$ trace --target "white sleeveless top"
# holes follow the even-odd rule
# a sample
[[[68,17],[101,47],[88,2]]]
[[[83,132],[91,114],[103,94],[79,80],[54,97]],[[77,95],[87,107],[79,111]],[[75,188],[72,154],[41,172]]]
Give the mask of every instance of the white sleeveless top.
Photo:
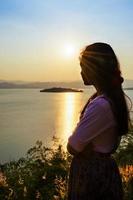
[[[103,98],[104,94],[97,97],[90,102],[87,106],[83,115],[83,116],[77,125],[71,136],[69,137],[68,142],[72,147],[74,149],[79,152],[83,151],[84,148],[91,142],[94,151],[105,153],[109,153],[110,152],[115,148],[116,144],[120,142],[120,137],[118,136],[117,129],[117,125],[111,106],[109,102],[106,98]]]

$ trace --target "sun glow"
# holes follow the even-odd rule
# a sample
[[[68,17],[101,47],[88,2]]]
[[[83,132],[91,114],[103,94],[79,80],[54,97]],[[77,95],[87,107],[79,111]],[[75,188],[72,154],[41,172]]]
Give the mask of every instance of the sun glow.
[[[63,53],[64,51],[64,56],[68,58],[70,58],[74,56],[75,56],[76,51],[76,47],[72,44],[67,44],[65,46],[64,44],[64,49]]]

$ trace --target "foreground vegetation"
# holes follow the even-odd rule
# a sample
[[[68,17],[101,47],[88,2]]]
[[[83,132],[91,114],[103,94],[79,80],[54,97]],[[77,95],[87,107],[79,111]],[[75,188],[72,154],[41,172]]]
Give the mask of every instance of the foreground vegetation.
[[[69,167],[71,161],[71,157],[68,153],[64,151],[61,145],[57,145],[51,149],[52,148],[47,148],[43,145],[41,141],[37,141],[34,147],[29,150],[24,158],[19,159],[18,161],[14,161],[0,165],[0,199],[5,200],[32,200],[36,199],[43,200],[66,200],[67,192],[67,186]],[[131,131],[128,136],[129,137],[124,138],[122,144],[114,156],[119,166],[122,178],[124,190],[125,190],[125,200],[131,200],[133,195],[133,135]]]

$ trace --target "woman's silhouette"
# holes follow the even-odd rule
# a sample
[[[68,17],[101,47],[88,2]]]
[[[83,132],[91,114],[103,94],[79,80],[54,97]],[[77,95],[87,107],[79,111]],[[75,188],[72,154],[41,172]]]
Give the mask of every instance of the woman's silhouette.
[[[72,135],[69,137],[67,146],[68,152],[74,156],[70,167],[68,190],[68,200],[123,200],[123,192],[121,179],[118,167],[115,161],[111,155],[115,152],[121,140],[121,136],[126,134],[128,131],[128,119],[129,121],[128,111],[124,94],[121,85],[123,81],[121,74],[120,67],[116,56],[111,46],[105,43],[95,43],[88,46],[82,51],[80,57],[81,75],[85,85],[92,85],[96,88],[96,92],[88,101],[81,113],[80,119]]]

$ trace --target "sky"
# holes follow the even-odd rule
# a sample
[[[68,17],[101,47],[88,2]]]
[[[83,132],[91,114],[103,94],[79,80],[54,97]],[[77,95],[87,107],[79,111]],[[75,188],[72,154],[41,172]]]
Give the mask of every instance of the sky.
[[[107,42],[112,46],[119,60],[124,78],[129,79],[133,79],[133,57],[132,59],[133,51],[133,0],[55,0],[0,0],[0,80],[13,80],[36,81],[72,81],[81,80],[80,73],[79,59],[79,54],[86,45],[96,42]]]

